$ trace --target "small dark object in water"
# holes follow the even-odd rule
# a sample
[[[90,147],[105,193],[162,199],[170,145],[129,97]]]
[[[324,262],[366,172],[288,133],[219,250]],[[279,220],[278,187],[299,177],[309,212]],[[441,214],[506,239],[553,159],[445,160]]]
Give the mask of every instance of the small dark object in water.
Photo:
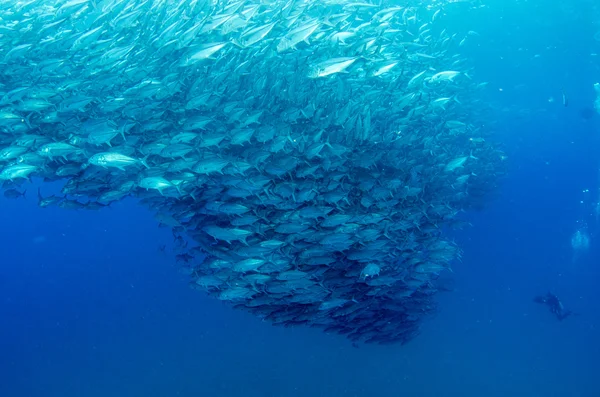
[[[5,191],[4,192],[4,196],[7,198],[13,199],[17,199],[21,197],[25,197],[26,193],[26,190],[22,192],[19,191],[15,189],[10,189]]]
[[[594,109],[589,107],[586,107],[581,110],[580,114],[582,118],[588,120],[594,117],[595,113],[596,113]]]
[[[556,316],[559,321],[563,320],[572,314],[574,314],[569,310],[565,310],[561,302],[556,295],[549,292],[544,296],[537,296],[534,298],[534,302],[547,305],[550,309],[550,312]]]

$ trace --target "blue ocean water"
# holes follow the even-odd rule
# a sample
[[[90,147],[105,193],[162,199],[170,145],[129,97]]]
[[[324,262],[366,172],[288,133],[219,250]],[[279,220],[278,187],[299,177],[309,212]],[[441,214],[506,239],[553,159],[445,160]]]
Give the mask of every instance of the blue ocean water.
[[[466,50],[475,65],[474,77],[490,83],[481,98],[495,109],[489,122],[508,157],[508,174],[500,180],[497,193],[484,207],[463,214],[473,226],[451,234],[465,252],[449,276],[454,290],[438,294],[439,312],[424,323],[421,335],[404,346],[353,346],[342,337],[307,328],[278,328],[191,289],[170,252],[172,237],[168,228],[159,228],[151,213],[131,199],[99,211],[74,211],[37,207],[36,190],[40,186],[47,195],[61,187],[36,181],[29,186],[26,199],[10,200],[0,196],[1,248],[0,283],[0,397],[143,396],[345,396],[600,396],[600,288],[600,251],[597,240],[600,227],[590,210],[600,186],[600,115],[583,119],[581,111],[594,105],[594,83],[600,81],[600,45],[592,36],[600,27],[600,15],[591,2],[511,1],[485,1],[478,20],[464,21],[457,14],[447,22],[479,33]],[[575,315],[560,322],[532,298],[552,290]],[[570,238],[584,219],[592,239],[589,251],[574,259]],[[570,99],[567,108],[562,104],[562,91]]]

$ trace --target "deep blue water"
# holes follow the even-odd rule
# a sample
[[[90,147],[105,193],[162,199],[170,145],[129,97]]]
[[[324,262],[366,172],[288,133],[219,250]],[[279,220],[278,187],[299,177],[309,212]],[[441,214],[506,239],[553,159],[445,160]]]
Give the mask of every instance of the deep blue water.
[[[490,82],[481,99],[493,105],[495,117],[490,123],[508,156],[508,173],[484,209],[464,214],[474,226],[453,234],[464,251],[462,261],[453,265],[454,292],[439,293],[440,312],[424,323],[422,334],[405,346],[363,346],[357,349],[342,337],[303,328],[277,328],[189,288],[169,251],[172,239],[169,229],[158,228],[151,214],[132,200],[118,203],[100,212],[37,208],[35,196],[39,181],[28,187],[27,199],[11,200],[0,197],[0,397],[157,396],[345,396],[600,396],[600,248],[598,240],[600,228],[589,214],[588,202],[581,204],[584,188],[596,194],[600,186],[600,115],[585,121],[579,111],[594,104],[593,83],[600,80],[600,47],[592,38],[600,23],[594,23],[592,3],[583,1],[568,3],[556,1],[498,2],[481,11],[481,20],[465,22],[457,18],[455,24],[480,33],[465,50],[475,63],[474,78]],[[560,322],[531,299],[552,289],[577,315]],[[580,219],[587,219],[592,237],[590,250],[574,262],[570,239]],[[561,88],[569,95],[569,107],[561,106]],[[45,194],[59,188],[42,184]],[[158,252],[161,244],[167,244],[167,253]]]

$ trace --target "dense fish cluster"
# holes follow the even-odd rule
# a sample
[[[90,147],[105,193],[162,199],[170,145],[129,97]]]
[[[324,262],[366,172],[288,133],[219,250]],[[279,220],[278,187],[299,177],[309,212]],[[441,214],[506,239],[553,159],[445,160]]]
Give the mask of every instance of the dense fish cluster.
[[[451,34],[443,28],[444,10],[465,6],[448,2],[315,0],[262,1],[70,0],[0,1],[0,178],[9,197],[18,197],[28,179],[63,180],[62,196],[39,196],[39,206],[98,209],[131,195],[156,211],[158,222],[173,229],[179,259],[189,271],[193,286],[276,324],[316,326],[347,335],[351,340],[382,343],[407,341],[417,333],[422,316],[434,310],[435,279],[459,254],[457,246],[443,236],[443,228],[461,225],[455,216],[463,209],[481,205],[503,169],[504,155],[488,140],[478,96],[483,85],[475,82],[459,49],[478,34]]]

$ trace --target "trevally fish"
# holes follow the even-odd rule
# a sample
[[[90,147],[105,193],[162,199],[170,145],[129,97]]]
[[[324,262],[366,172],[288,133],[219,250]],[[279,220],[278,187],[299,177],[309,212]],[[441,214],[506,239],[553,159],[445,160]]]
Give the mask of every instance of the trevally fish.
[[[113,152],[104,152],[95,154],[89,158],[88,162],[91,164],[106,168],[112,167],[125,171],[125,167],[140,164],[147,168],[150,168],[144,159],[135,159],[125,155],[119,153]]]
[[[461,27],[467,34],[456,31],[445,12],[448,1],[390,6],[380,2],[252,0],[205,2],[57,0],[51,3],[36,0],[0,5],[7,17],[0,26],[0,42],[3,77],[0,89],[0,181],[7,197],[22,197],[30,180],[63,182],[60,195],[45,197],[38,191],[38,206],[101,211],[109,204],[132,196],[154,212],[157,225],[171,229],[174,255],[193,287],[278,325],[320,327],[366,343],[405,343],[417,335],[422,318],[435,310],[436,276],[461,254],[442,231],[466,224],[456,219],[460,209],[481,204],[505,170],[506,156],[490,138],[490,105],[480,98],[485,83],[468,74],[475,66],[461,51],[460,43],[476,39],[467,20]]]
[[[333,74],[342,73],[359,58],[357,57],[345,57],[341,58],[333,58],[315,65],[311,71],[308,76],[311,78],[319,78],[329,76]]]

